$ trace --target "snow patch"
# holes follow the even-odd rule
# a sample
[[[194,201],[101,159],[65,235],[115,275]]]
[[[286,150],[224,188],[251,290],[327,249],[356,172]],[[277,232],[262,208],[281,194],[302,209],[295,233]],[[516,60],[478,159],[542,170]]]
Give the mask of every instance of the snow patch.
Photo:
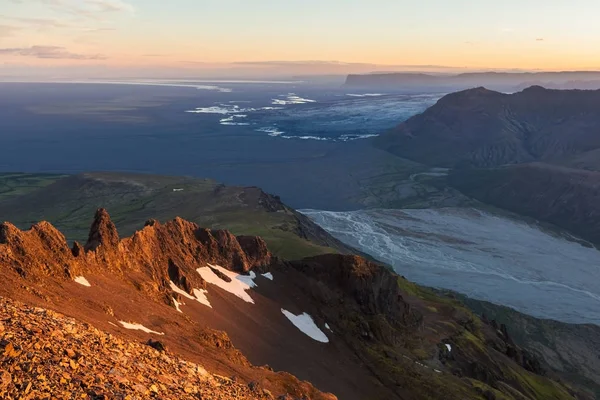
[[[74,281],[79,284],[87,287],[91,287],[91,285],[88,280],[84,277],[83,276],[79,276],[75,278]]]
[[[179,302],[174,298],[172,298],[174,304],[177,311],[181,313],[183,313],[181,309],[180,310],[180,306],[183,304]]]
[[[212,308],[212,306],[208,299],[206,295],[208,291],[204,289],[193,289],[193,290],[196,300],[202,304]]]
[[[452,346],[449,344],[445,344],[445,345],[447,348],[450,353],[452,350]]]
[[[330,332],[334,332],[333,331],[330,327],[328,323],[325,323],[325,328],[329,330]]]
[[[433,370],[437,373],[442,373],[442,371],[435,369]]]
[[[182,188],[175,188],[174,187],[173,192],[180,192],[185,190]]]
[[[281,310],[284,315],[300,330],[305,334],[315,340],[324,343],[328,343],[329,341],[328,337],[319,329],[310,315],[306,313],[296,315],[282,308]]]
[[[262,274],[262,276],[272,281],[274,280],[274,278],[272,274],[273,273],[267,272],[269,273]]]
[[[250,271],[249,275],[242,275],[228,270],[220,266],[209,264],[207,267],[198,268],[197,271],[204,280],[209,283],[219,287],[224,290],[236,296],[249,303],[254,303],[254,301],[246,291],[257,286],[254,282],[256,275],[253,271]],[[213,270],[214,269],[231,279],[231,281],[227,282],[219,277]]]
[[[212,306],[209,301],[206,295],[207,290],[201,289],[193,289],[194,297],[185,291],[179,288],[174,282],[170,281],[170,287],[174,292],[179,294],[191,300],[195,300],[202,304],[212,308]]]
[[[130,323],[122,321],[118,321],[125,329],[134,330],[140,330],[147,333],[151,333],[159,335],[164,335],[164,333],[158,332],[151,330],[140,324],[134,323]]]

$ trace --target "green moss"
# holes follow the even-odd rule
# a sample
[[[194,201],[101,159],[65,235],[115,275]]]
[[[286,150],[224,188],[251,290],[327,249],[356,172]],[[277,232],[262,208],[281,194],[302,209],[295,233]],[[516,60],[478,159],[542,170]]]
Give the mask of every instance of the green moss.
[[[567,392],[565,388],[553,381],[526,371],[519,373],[513,371],[515,377],[524,387],[529,389],[531,393],[536,400],[560,400],[573,399],[573,397]]]
[[[490,392],[494,394],[496,400],[514,400],[514,398],[488,385],[483,382],[473,379],[467,377],[467,380],[473,387],[479,389],[477,390],[484,394],[487,392]]]
[[[469,331],[468,330],[464,330],[458,339],[459,345],[465,346],[474,346],[482,352],[486,352],[485,346],[483,342],[480,338]]]

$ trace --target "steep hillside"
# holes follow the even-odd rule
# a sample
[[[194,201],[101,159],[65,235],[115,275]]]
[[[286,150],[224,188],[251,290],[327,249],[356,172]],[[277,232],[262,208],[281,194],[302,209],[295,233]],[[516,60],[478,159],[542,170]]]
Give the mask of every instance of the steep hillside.
[[[262,239],[204,229],[179,218],[164,224],[152,220],[129,238],[121,239],[106,210],[97,210],[86,244],[69,246],[61,233],[45,221],[24,232],[9,223],[0,225],[0,296],[61,312],[111,334],[136,340],[159,339],[172,354],[203,366],[212,374],[231,376],[246,384],[253,381],[276,396],[288,393],[292,398],[323,399],[333,398],[285,373],[275,373],[268,367],[251,367],[252,363],[288,371],[344,399],[573,399],[572,389],[545,376],[539,361],[513,343],[505,328],[499,330],[470,313],[461,304],[413,285],[385,268],[356,256],[324,255],[289,263],[272,256]],[[4,318],[2,338],[4,349],[0,369],[15,357],[7,341],[20,327]],[[151,380],[139,383],[153,391]],[[86,368],[85,360],[76,359],[79,368]],[[44,385],[34,382],[36,391]]]
[[[454,294],[471,309],[485,319],[495,320],[497,324],[507,324],[510,328],[511,336],[516,344],[531,350],[539,359],[544,361],[547,365],[570,381],[577,382],[588,387],[595,392],[596,397],[600,397],[600,359],[596,349],[600,348],[600,327],[595,325],[580,325],[568,324],[550,320],[541,320],[521,313],[510,308],[468,298],[460,295]]]
[[[554,224],[596,244],[600,244],[600,172],[579,170],[538,163],[533,163],[488,169],[457,169],[450,174],[448,182],[466,194],[483,202],[527,216]]]
[[[557,163],[568,163],[578,160],[580,166],[585,167],[585,155],[600,148],[600,109],[596,106],[600,101],[600,91],[550,90],[534,86],[517,93],[509,95],[491,91],[483,88],[472,89],[447,95],[436,104],[421,114],[413,117],[396,128],[375,139],[376,145],[397,155],[430,165],[446,167],[463,166],[492,167],[509,164],[538,161]],[[592,169],[597,163],[589,165]]]

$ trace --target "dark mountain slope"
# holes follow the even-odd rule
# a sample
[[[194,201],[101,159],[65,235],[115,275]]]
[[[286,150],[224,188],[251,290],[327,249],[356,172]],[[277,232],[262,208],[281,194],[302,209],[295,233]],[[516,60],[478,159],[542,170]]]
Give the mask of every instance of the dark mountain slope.
[[[596,349],[600,348],[600,327],[593,325],[580,325],[568,324],[550,320],[540,320],[506,307],[457,295],[469,308],[485,319],[496,320],[498,324],[507,324],[510,328],[511,336],[517,344],[530,350],[554,370],[559,372],[565,379],[585,385],[595,392],[596,397],[600,397],[600,358]]]
[[[533,163],[489,169],[456,169],[450,174],[448,182],[466,194],[486,203],[562,227],[579,236],[596,244],[600,243],[600,172],[579,170],[540,163]]]
[[[573,399],[571,388],[547,378],[538,361],[513,343],[505,328],[498,330],[473,315],[458,303],[411,284],[387,269],[356,256],[325,255],[294,262],[286,262],[273,257],[261,238],[237,237],[225,231],[206,230],[179,218],[164,224],[151,220],[131,237],[121,240],[106,210],[98,210],[86,244],[69,247],[61,233],[48,223],[38,223],[28,231],[21,231],[9,223],[0,225],[0,295],[58,311],[118,335],[145,341],[157,337],[175,354],[205,366],[207,370],[248,382],[253,381],[277,395],[288,393],[294,398],[326,399],[331,397],[285,373],[275,373],[265,367],[253,367],[234,345],[256,363],[287,370],[345,399]],[[309,332],[319,331],[319,342],[294,326],[284,312],[313,321]]]
[[[450,167],[461,165],[488,167],[535,161],[563,163],[600,148],[600,91],[586,91],[572,90],[568,91],[550,90],[534,86],[515,94],[507,95],[482,88],[472,89],[447,95],[423,113],[413,117],[396,128],[375,139],[376,145],[397,155],[430,165]]]

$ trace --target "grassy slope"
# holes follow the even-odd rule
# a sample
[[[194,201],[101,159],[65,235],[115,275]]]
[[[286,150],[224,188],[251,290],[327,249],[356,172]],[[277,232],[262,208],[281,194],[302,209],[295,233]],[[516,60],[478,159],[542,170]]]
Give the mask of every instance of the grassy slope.
[[[96,173],[77,176],[6,174],[0,175],[0,187],[5,188],[0,197],[0,220],[11,222],[24,229],[41,220],[47,220],[61,230],[69,240],[86,241],[89,227],[95,211],[99,206],[107,208],[118,228],[121,236],[128,236],[142,227],[145,221],[152,218],[161,221],[170,220],[177,216],[190,220],[204,226],[219,229],[229,229],[235,234],[260,235],[266,240],[272,252],[284,258],[291,259],[337,251],[332,248],[299,237],[295,232],[298,223],[292,210],[268,211],[260,204],[260,191],[255,188],[243,188],[223,187],[212,181],[188,178],[144,175]],[[185,189],[178,193],[172,189]]]
[[[593,325],[583,325],[569,324],[551,320],[538,319],[519,312],[511,308],[483,301],[471,299],[463,295],[453,294],[476,314],[485,316],[509,327],[511,336],[518,345],[528,349],[565,379],[588,388],[594,392],[596,396],[600,399],[600,377],[598,373],[600,369],[600,360],[597,349],[600,348],[600,327]]]

